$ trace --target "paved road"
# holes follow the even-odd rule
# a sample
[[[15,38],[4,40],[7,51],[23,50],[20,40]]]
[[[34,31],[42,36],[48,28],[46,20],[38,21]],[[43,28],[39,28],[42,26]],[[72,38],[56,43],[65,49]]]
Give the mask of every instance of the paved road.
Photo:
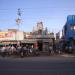
[[[56,56],[52,57],[48,56],[49,57],[33,57],[19,58],[0,58],[0,75],[75,75],[75,58],[71,58],[65,57],[67,58],[63,57],[57,57],[59,56],[55,57]]]

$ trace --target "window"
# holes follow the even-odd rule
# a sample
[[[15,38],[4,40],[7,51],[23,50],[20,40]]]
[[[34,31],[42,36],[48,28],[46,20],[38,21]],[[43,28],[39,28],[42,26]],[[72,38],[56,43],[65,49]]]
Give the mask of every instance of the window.
[[[75,30],[75,25],[72,25],[71,28],[71,30]]]

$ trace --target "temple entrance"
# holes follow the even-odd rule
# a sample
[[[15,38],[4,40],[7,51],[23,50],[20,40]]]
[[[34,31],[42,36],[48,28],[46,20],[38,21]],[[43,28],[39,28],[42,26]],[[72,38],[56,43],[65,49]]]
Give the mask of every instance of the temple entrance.
[[[43,42],[44,41],[40,40],[38,42],[38,47],[39,51],[42,51],[43,49]]]

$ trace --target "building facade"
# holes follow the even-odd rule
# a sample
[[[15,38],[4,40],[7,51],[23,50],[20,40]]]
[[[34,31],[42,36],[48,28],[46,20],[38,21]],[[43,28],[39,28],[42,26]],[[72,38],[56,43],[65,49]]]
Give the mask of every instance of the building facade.
[[[17,29],[9,29],[6,31],[1,31],[0,34],[0,43],[5,44],[17,44],[18,41],[24,40],[24,32],[16,30]]]
[[[10,44],[11,42],[11,44],[16,41],[16,43],[17,45],[17,42],[21,42],[22,45],[34,45],[34,48],[37,48],[41,51],[49,50],[48,49],[50,45],[53,46],[54,42],[55,37],[54,39],[54,33],[49,33],[47,27],[45,28],[44,29],[43,22],[38,22],[36,26],[34,27],[32,32],[27,32],[19,31],[15,29],[8,29],[8,31],[4,32],[0,32],[0,41],[5,43]]]
[[[74,52],[75,50],[75,15],[69,15],[67,18],[66,24],[64,26],[62,31],[63,31],[62,43],[63,45],[63,50],[67,52]],[[71,49],[70,50],[70,48],[71,48]]]
[[[67,17],[67,21],[63,28],[63,35],[66,40],[71,39],[69,38],[75,39],[75,15],[70,15]]]
[[[36,26],[34,28],[33,26],[33,31],[30,33],[26,33],[26,37],[23,41],[22,43],[30,44],[34,44],[35,47],[37,45],[39,50],[42,51],[48,50],[50,44],[52,47],[53,45],[54,42],[53,42],[55,38],[54,37],[54,33],[49,33],[47,28],[48,27],[44,28],[43,22],[38,22]]]

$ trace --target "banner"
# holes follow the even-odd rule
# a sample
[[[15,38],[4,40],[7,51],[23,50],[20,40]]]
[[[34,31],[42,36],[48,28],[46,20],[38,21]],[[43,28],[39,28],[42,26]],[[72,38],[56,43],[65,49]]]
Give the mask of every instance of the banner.
[[[0,40],[9,40],[13,39],[14,35],[14,32],[0,32]]]

